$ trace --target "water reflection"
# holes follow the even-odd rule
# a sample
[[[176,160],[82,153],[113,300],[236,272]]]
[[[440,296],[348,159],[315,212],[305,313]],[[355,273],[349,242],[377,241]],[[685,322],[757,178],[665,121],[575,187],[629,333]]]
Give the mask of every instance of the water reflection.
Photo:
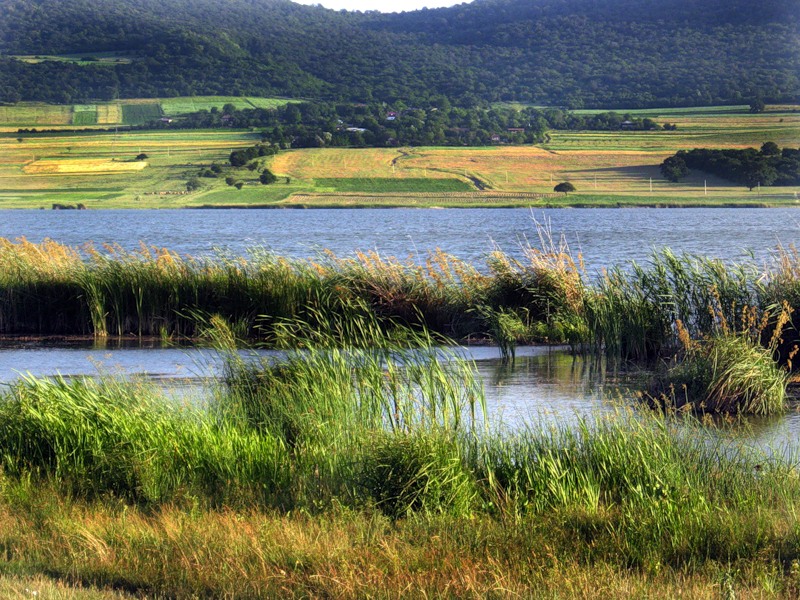
[[[476,361],[478,371],[484,383],[491,420],[512,428],[518,427],[525,423],[539,423],[544,420],[570,424],[582,417],[589,417],[608,412],[629,401],[632,396],[631,391],[641,377],[640,373],[611,366],[604,360],[573,356],[562,349],[537,348],[530,352],[521,352],[513,364],[504,364],[497,358]]]
[[[633,391],[642,387],[648,373],[632,367],[584,357],[574,357],[563,348],[531,347],[518,348],[515,364],[503,364],[495,347],[471,347],[463,349],[464,356],[473,360],[484,385],[490,423],[513,429],[530,426],[573,425],[581,418],[591,418],[636,405]],[[0,347],[0,385],[10,383],[25,373],[37,376],[126,375],[144,376],[167,389],[175,397],[201,402],[208,397],[208,384],[221,372],[222,362],[214,351],[200,348],[163,348],[155,340],[134,345],[84,340],[75,342],[68,347],[29,342],[18,342]],[[711,440],[718,438],[761,447],[771,453],[786,454],[787,448],[800,449],[800,403],[793,401],[788,414],[762,418],[752,418],[727,425],[709,433]]]

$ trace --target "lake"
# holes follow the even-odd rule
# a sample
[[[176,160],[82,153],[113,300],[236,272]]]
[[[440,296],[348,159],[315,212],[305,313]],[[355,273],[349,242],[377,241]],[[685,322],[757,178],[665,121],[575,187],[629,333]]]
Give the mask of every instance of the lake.
[[[376,250],[386,256],[419,258],[438,248],[472,263],[480,263],[495,246],[513,255],[524,245],[540,246],[535,222],[548,223],[556,239],[562,235],[574,254],[581,253],[590,272],[631,260],[646,261],[654,249],[668,248],[729,260],[741,260],[751,251],[758,261],[767,260],[777,245],[794,243],[800,231],[800,211],[789,209],[659,209],[635,208],[625,209],[313,209],[51,211],[0,210],[0,236],[13,239],[22,236],[35,243],[47,238],[69,245],[116,243],[128,250],[137,248],[140,242],[195,256],[210,255],[217,248],[244,255],[249,247],[263,247],[285,256],[302,258],[315,256],[324,248],[340,255],[352,255],[355,250]]]

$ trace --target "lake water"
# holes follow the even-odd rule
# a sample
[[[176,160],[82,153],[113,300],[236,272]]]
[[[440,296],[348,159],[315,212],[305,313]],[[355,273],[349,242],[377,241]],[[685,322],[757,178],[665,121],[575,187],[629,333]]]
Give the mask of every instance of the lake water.
[[[302,258],[315,256],[321,249],[328,249],[339,255],[350,255],[357,250],[376,250],[387,256],[420,258],[437,248],[477,264],[496,246],[509,253],[517,253],[522,245],[539,245],[535,220],[549,224],[556,239],[562,235],[574,254],[581,253],[590,272],[631,260],[646,261],[654,249],[669,248],[729,260],[743,259],[751,251],[758,261],[766,260],[778,244],[792,244],[800,232],[800,210],[788,209],[628,209],[418,209],[172,210],[48,211],[0,210],[0,236],[13,239],[22,236],[36,243],[48,238],[70,245],[116,243],[127,249],[136,249],[141,242],[196,256],[211,254],[216,247],[244,255],[249,247],[264,247],[282,255]]]
[[[590,418],[637,405],[633,393],[646,378],[646,373],[630,370],[609,368],[592,360],[572,356],[564,349],[540,347],[520,347],[514,365],[502,363],[495,347],[472,347],[463,349],[465,357],[474,361],[477,373],[484,386],[490,422],[510,428],[549,426],[555,424],[566,427],[583,417]],[[38,376],[88,376],[107,375],[142,376],[165,388],[169,394],[183,402],[202,403],[208,398],[208,387],[220,372],[222,362],[213,351],[207,349],[146,347],[96,345],[90,342],[74,343],[69,347],[20,342],[0,347],[0,389],[26,374]],[[770,452],[797,449],[800,438],[800,413],[794,405],[787,415],[764,419],[753,419],[726,432],[725,436]]]
[[[345,257],[357,250],[376,250],[387,256],[420,258],[437,248],[479,264],[494,246],[513,254],[526,244],[539,245],[535,221],[548,224],[556,239],[562,235],[574,253],[581,252],[590,273],[615,264],[647,260],[654,249],[667,248],[735,261],[750,256],[766,262],[779,244],[792,245],[800,232],[800,211],[787,209],[557,209],[532,212],[527,209],[417,209],[253,210],[113,211],[0,211],[0,236],[12,239],[23,236],[35,243],[47,238],[70,245],[114,243],[133,250],[142,242],[191,255],[210,255],[217,247],[240,255],[256,245],[295,258],[312,257],[325,248]],[[542,348],[522,348],[513,367],[502,365],[496,348],[469,349],[484,383],[492,417],[518,427],[524,423],[552,422],[569,423],[580,417],[614,409],[610,400],[630,399],[627,388],[636,375],[603,369],[559,351]],[[26,371],[36,375],[116,373],[142,373],[187,396],[219,367],[213,354],[196,350],[169,348],[104,348],[88,345],[49,347],[19,344],[0,349],[0,382],[8,383]],[[736,433],[742,440],[767,448],[799,443],[800,437],[800,414],[794,410],[784,417],[754,420]]]

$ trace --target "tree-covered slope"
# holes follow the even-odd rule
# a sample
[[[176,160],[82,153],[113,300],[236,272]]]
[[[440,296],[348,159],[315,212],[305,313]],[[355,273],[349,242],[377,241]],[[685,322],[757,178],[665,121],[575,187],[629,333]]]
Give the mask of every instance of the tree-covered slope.
[[[579,106],[634,106],[738,102],[759,95],[772,101],[797,100],[800,96],[800,0],[480,0],[455,7],[391,15],[340,12],[275,0],[0,0],[0,101],[43,100],[67,102],[124,97],[200,94],[263,94],[363,101],[374,99],[420,103],[441,95],[458,104],[503,100]],[[120,56],[120,62],[23,62],[14,55],[83,55],[107,51]]]

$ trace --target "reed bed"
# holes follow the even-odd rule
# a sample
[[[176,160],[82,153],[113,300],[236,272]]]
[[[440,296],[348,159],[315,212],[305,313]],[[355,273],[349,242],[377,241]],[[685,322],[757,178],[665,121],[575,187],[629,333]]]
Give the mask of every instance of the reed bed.
[[[438,250],[419,262],[388,258],[371,251],[344,258],[325,253],[313,260],[291,260],[256,248],[245,257],[224,254],[203,258],[183,257],[167,250],[144,246],[133,252],[115,246],[71,248],[52,242],[0,241],[0,334],[155,336],[166,338],[200,338],[210,317],[217,315],[236,326],[241,338],[279,346],[298,342],[298,326],[320,332],[358,328],[365,318],[380,329],[373,339],[404,331],[428,331],[459,340],[488,340],[497,344],[506,360],[513,360],[516,344],[528,342],[568,343],[577,351],[589,351],[618,359],[645,362],[680,354],[679,322],[691,339],[703,340],[715,335],[741,334],[765,347],[780,367],[790,370],[800,342],[800,316],[792,310],[800,301],[800,259],[792,249],[783,249],[770,267],[757,267],[754,263],[728,264],[698,256],[676,255],[667,249],[654,253],[648,264],[611,267],[597,279],[587,275],[582,260],[554,238],[546,225],[538,225],[540,247],[525,247],[517,258],[497,250],[488,253],[485,265],[473,266]],[[742,364],[756,360],[755,353],[740,346]],[[695,405],[709,399],[705,396],[691,399]],[[411,335],[405,345],[417,343]]]
[[[142,246],[138,251],[127,251],[117,246],[70,248],[50,241],[35,245],[23,239],[0,243],[0,333],[7,334],[196,337],[202,327],[202,315],[220,314],[230,321],[241,323],[251,338],[269,337],[273,325],[284,320],[344,312],[355,303],[363,303],[363,309],[381,319],[396,320],[458,338],[489,335],[491,321],[477,308],[486,306],[492,311],[512,310],[525,317],[526,327],[573,308],[580,297],[579,276],[549,270],[544,254],[531,253],[530,262],[517,261],[497,251],[492,254],[484,271],[439,251],[431,254],[423,264],[382,257],[375,253],[360,253],[351,259],[325,254],[312,261],[291,260],[254,248],[246,258],[222,254],[209,258],[182,257],[168,250]],[[527,327],[524,337],[535,337]]]
[[[653,390],[645,395],[648,401],[658,406],[683,409],[701,413],[748,414],[768,415],[782,412],[785,408],[789,374],[776,363],[770,350],[758,345],[747,337],[740,335],[715,335],[698,343],[692,344],[680,361],[657,380]]]
[[[662,252],[647,266],[613,270],[592,282],[565,248],[550,245],[516,260],[495,252],[481,270],[439,253],[420,266],[371,255],[294,262],[267,253],[199,260],[145,247],[133,253],[115,247],[75,249],[21,241],[0,244],[1,322],[6,333],[22,324],[29,331],[80,329],[98,335],[197,335],[218,347],[227,367],[206,404],[180,404],[143,382],[115,379],[22,379],[0,394],[0,540],[7,571],[156,597],[403,596],[591,596],[601,588],[613,596],[638,597],[666,589],[702,597],[795,597],[800,587],[799,477],[797,456],[767,455],[733,444],[689,415],[679,419],[669,411],[630,411],[566,426],[488,429],[484,398],[472,365],[445,348],[439,331],[489,333],[513,354],[514,343],[543,331],[609,355],[642,360],[675,352],[688,387],[707,373],[723,374],[691,394],[709,409],[712,399],[726,412],[768,412],[781,408],[794,338],[792,301],[800,262],[785,252],[773,272]],[[245,339],[284,349],[270,359],[240,351]]]

